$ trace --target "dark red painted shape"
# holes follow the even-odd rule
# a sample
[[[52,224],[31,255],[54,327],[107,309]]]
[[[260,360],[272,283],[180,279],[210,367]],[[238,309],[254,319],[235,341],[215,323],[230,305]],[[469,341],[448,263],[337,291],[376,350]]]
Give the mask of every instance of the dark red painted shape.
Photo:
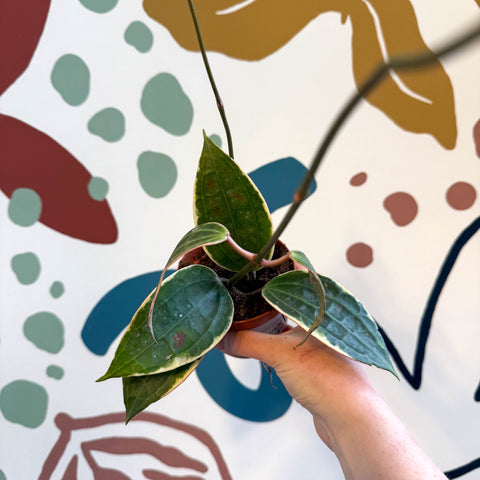
[[[27,2],[18,0],[0,0],[0,95],[24,72],[30,62],[44,28],[51,1],[47,0],[36,0]]]
[[[118,235],[117,226],[107,201],[96,201],[88,194],[88,185],[92,176],[76,158],[50,137],[19,120],[0,114],[0,188],[9,198],[17,188],[32,188],[42,199],[42,211],[39,221],[48,226],[66,235],[94,243],[108,244],[116,242]]]

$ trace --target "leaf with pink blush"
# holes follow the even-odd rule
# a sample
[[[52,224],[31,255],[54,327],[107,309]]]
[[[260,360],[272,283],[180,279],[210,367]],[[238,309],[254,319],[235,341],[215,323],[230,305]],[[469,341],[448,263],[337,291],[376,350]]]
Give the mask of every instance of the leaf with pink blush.
[[[42,206],[39,222],[63,234],[92,243],[109,244],[117,240],[118,233],[116,223],[107,200],[96,200],[89,194],[89,185],[93,177],[80,162],[69,152],[46,134],[12,117],[0,115],[0,130],[2,134],[2,141],[0,145],[0,189],[10,198],[18,188],[32,189],[40,198]]]

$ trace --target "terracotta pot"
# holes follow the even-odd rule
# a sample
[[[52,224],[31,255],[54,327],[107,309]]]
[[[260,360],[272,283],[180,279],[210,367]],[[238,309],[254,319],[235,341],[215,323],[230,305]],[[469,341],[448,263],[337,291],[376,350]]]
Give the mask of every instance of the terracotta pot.
[[[232,331],[251,330],[271,334],[277,334],[283,332],[287,324],[287,320],[284,315],[275,310],[271,310],[261,315],[247,319],[233,322],[231,328]]]

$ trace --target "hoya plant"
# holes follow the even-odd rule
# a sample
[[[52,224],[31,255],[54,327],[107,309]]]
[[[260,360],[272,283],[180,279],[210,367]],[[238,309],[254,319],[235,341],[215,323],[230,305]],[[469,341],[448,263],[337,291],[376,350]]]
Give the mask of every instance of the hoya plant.
[[[311,336],[354,360],[386,370],[396,375],[383,339],[374,320],[360,302],[349,292],[333,280],[319,273],[303,252],[289,249],[277,241],[306,197],[315,173],[332,140],[346,118],[363,96],[369,92],[394,65],[396,69],[427,64],[441,54],[446,53],[478,34],[478,30],[449,45],[441,52],[394,60],[379,67],[340,112],[321,145],[307,173],[295,193],[291,207],[275,230],[267,205],[259,190],[234,160],[231,138],[222,103],[211,74],[192,2],[188,0],[203,58],[225,127],[228,141],[228,155],[203,133],[204,141],[195,180],[193,201],[195,225],[179,242],[167,260],[157,286],[140,305],[121,339],[108,370],[98,381],[116,377],[122,378],[124,401],[128,420],[154,402],[165,396],[184,381],[195,369],[208,351],[214,348],[227,333],[246,317],[244,311],[239,311],[240,303],[246,301],[262,307],[260,312],[254,310],[253,317],[265,312],[276,311],[305,330],[305,339]],[[171,276],[165,274],[180,259],[179,267]]]

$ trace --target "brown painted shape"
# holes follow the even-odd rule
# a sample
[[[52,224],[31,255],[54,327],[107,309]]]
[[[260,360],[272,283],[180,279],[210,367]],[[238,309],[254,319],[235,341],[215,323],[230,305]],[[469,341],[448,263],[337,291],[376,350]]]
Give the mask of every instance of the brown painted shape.
[[[0,7],[0,95],[21,75],[30,62],[44,28],[51,1],[47,0],[35,0],[27,3],[19,0],[1,0]]]
[[[373,250],[369,245],[359,242],[352,245],[347,249],[346,254],[347,261],[353,266],[360,268],[365,268],[373,262]]]
[[[343,23],[350,17],[353,33],[352,40],[353,68],[355,81],[358,87],[374,69],[394,55],[423,51],[428,51],[420,33],[413,7],[408,0],[396,0],[390,3],[383,0],[296,0],[257,0],[237,10],[222,14],[218,13],[239,3],[235,0],[211,0],[207,2],[197,2],[196,8],[206,49],[244,60],[260,60],[281,48],[320,14],[327,12],[339,12]],[[443,147],[451,149],[455,146],[457,134],[453,90],[449,79],[439,61],[434,61],[431,66],[414,72],[399,71],[386,76],[379,86],[366,97],[367,101],[382,111],[403,129],[417,133],[427,133],[433,135]],[[167,28],[178,43],[188,50],[199,51],[187,2],[175,0],[144,0],[143,5],[147,14]],[[380,38],[384,40],[387,58],[383,55]],[[405,92],[397,78],[408,88]],[[317,46],[324,49],[329,46]]]
[[[206,466],[201,462],[186,456],[176,448],[166,447],[153,440],[143,438],[121,437],[104,437],[86,441],[81,444],[82,452],[94,474],[96,480],[130,479],[117,470],[107,469],[97,465],[91,453],[94,450],[107,452],[115,454],[127,454],[148,453],[164,463],[182,468],[191,468],[202,473],[206,471]],[[64,413],[58,413],[54,421],[60,430],[60,436],[45,461],[40,474],[37,480],[50,480],[68,445],[73,431],[91,429],[112,424],[124,423],[126,416],[122,413],[112,413],[93,417],[79,418],[74,418]],[[218,471],[222,480],[233,480],[219,448],[211,436],[205,431],[193,425],[178,421],[162,415],[146,412],[141,412],[129,422],[149,422],[184,432],[201,442],[210,452],[217,465]],[[163,479],[174,478],[153,470],[145,470],[144,474],[149,473],[151,479]],[[66,473],[63,480],[76,480],[75,477],[65,477]],[[201,480],[193,476],[191,480]],[[73,460],[69,464],[69,469]]]
[[[88,185],[92,177],[78,160],[49,136],[18,120],[4,115],[0,115],[0,130],[2,137],[0,144],[0,188],[9,198],[17,188],[28,188],[33,190],[40,196],[42,203],[42,211],[39,221],[52,228],[69,236],[94,243],[108,244],[116,241],[118,235],[116,223],[107,201],[96,201],[88,194]]]
[[[464,182],[457,182],[452,184],[447,191],[446,196],[447,203],[453,208],[457,210],[465,210],[471,207],[474,203],[476,199],[477,195],[476,189],[470,183]]]
[[[383,206],[389,212],[393,222],[399,226],[405,226],[411,223],[416,218],[418,211],[418,206],[416,201],[413,196],[405,192],[396,192],[389,195],[384,201]]]

